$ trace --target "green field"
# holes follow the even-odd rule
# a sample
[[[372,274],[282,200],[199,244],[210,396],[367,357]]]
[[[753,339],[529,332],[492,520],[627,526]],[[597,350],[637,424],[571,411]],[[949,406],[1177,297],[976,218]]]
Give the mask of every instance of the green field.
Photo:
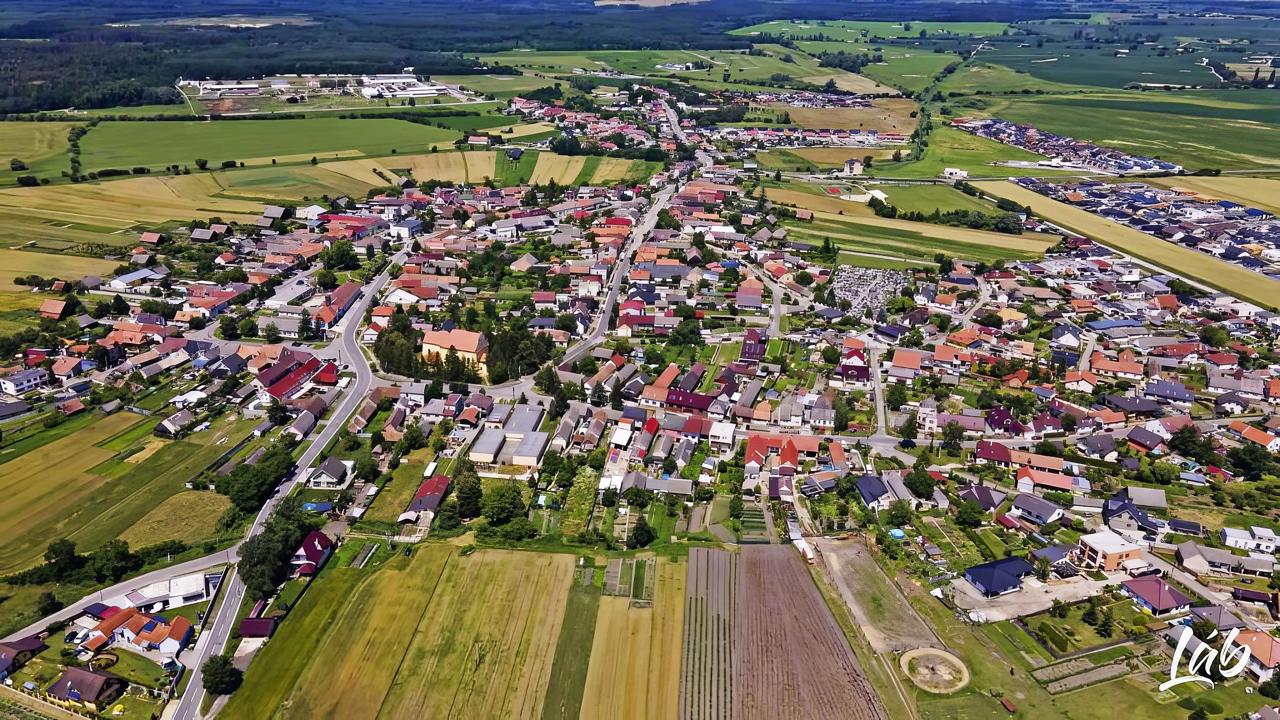
[[[974,177],[1006,177],[1031,174],[1039,175],[1072,174],[1067,171],[1002,167],[990,165],[994,162],[1022,161],[1035,162],[1045,159],[1040,155],[1018,148],[975,136],[960,130],[946,127],[939,127],[929,135],[929,143],[922,160],[895,162],[878,160],[871,171],[875,176],[897,178],[939,178],[945,168],[952,167],[966,170]]]
[[[1074,91],[1087,88],[1080,86],[1046,80],[1035,76],[1024,70],[1015,70],[1007,66],[981,62],[972,62],[963,66],[943,80],[938,89],[945,94],[958,93],[966,94],[981,93],[994,94],[1020,92],[1025,90],[1051,92]]]
[[[806,37],[818,34],[841,40],[858,40],[866,38],[918,38],[923,30],[929,37],[968,36],[997,36],[1011,27],[1007,24],[995,22],[888,22],[841,20],[807,20],[795,21],[775,20],[732,30],[729,34],[740,35],[754,35],[764,33],[797,37]]]
[[[888,202],[903,211],[916,211],[928,214],[936,210],[944,212],[951,210],[964,210],[984,212],[990,214],[998,212],[993,204],[965,194],[949,185],[940,184],[929,185],[881,186],[877,187],[888,195]]]
[[[1204,86],[1216,86],[1218,81],[1208,68],[1198,65],[1199,53],[1159,55],[1154,48],[1142,48],[1120,56],[1115,49],[1070,47],[1062,44],[1047,44],[1042,48],[1004,46],[982,52],[979,58],[984,62],[1005,66],[1043,80],[1071,85],[1086,85],[1111,88],[1122,88],[1130,83]]]
[[[252,429],[252,420],[218,421],[211,429],[178,441],[159,441],[148,436],[131,441],[125,450],[114,450],[122,433],[134,439],[137,424],[153,426],[155,421],[123,411],[111,416],[72,419],[76,431],[65,435],[58,427],[24,441],[25,447],[9,446],[0,458],[6,460],[0,467],[0,512],[10,519],[11,539],[0,548],[0,572],[19,571],[37,562],[50,541],[63,537],[73,540],[81,551],[88,551],[111,539],[119,537],[166,500],[184,490],[184,485]],[[153,518],[135,531],[134,537],[144,539],[175,535],[177,531]],[[130,456],[148,454],[140,460]]]
[[[443,83],[460,86],[471,91],[504,99],[526,92],[555,84],[556,80],[528,75],[458,75],[456,76],[433,76],[432,80]]]
[[[1257,169],[1280,167],[1280,144],[1274,141],[1280,122],[1280,97],[1265,91],[1211,91],[1196,93],[1158,93],[1126,92],[1063,96],[1020,96],[995,99],[981,114],[992,115],[1126,151],[1157,156],[1190,167]]]
[[[551,670],[542,715],[543,720],[576,720],[580,715],[596,626],[597,615],[600,603],[600,590],[593,586],[582,586],[575,584],[569,593],[564,615],[574,621],[562,623]]]
[[[928,86],[939,72],[950,63],[959,61],[959,57],[952,53],[936,53],[914,48],[904,50],[894,47],[886,47],[882,50],[884,62],[864,66],[861,74],[883,83],[917,92]]]
[[[69,169],[69,155],[68,132],[76,123],[62,122],[0,122],[0,186],[16,186],[18,176],[31,175],[42,178],[59,176],[62,171]],[[27,166],[26,170],[13,171],[9,162],[13,159],[20,160]]]
[[[935,254],[941,253],[957,258],[989,262],[998,259],[1027,259],[1039,256],[1048,244],[1047,240],[1037,237],[983,232],[948,226],[878,218],[840,218],[827,213],[815,213],[819,217],[814,222],[789,224],[792,239],[820,245],[827,237],[842,250],[894,260],[930,263]]]
[[[312,156],[330,159],[429,151],[432,146],[447,146],[460,134],[454,131],[392,119],[347,120],[334,118],[315,118],[302,120],[266,120],[144,123],[136,122],[103,122],[81,141],[84,169],[148,167],[161,168],[169,164],[194,165],[197,158],[207,159],[212,168],[230,160],[268,166],[274,158],[280,162],[305,162]]]
[[[235,718],[390,717],[540,717],[573,573],[573,556],[485,551],[462,557],[449,545],[417,546],[412,558],[394,557],[376,571],[329,567],[318,579],[248,671],[244,685],[232,698],[226,711]]]

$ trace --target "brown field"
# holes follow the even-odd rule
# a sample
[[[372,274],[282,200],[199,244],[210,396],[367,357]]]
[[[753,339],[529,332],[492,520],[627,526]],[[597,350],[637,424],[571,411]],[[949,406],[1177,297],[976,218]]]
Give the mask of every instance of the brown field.
[[[727,551],[703,548],[691,548],[689,556],[689,564],[685,589],[685,625],[683,638],[679,716],[681,720],[730,720],[738,717],[737,698],[734,685],[739,674],[734,646],[734,595],[737,588],[738,556]]]
[[[807,128],[876,130],[880,132],[894,132],[909,135],[919,123],[909,115],[919,107],[913,100],[902,98],[874,99],[872,108],[800,108],[781,105],[768,106],[773,110],[787,112],[793,124]]]
[[[824,85],[828,79],[834,79],[838,88],[845,91],[869,94],[899,94],[897,89],[881,84],[868,77],[846,72],[807,76],[800,79],[818,85]]]
[[[510,132],[505,132],[505,127],[499,134],[505,139],[517,139],[528,136],[548,132],[556,129],[555,125],[551,123],[539,122],[534,123],[520,124],[513,125]]]
[[[78,280],[87,275],[108,275],[120,263],[101,259],[51,253],[21,251],[15,248],[0,249],[0,290],[11,291],[20,291],[26,289],[13,283],[14,277],[37,274],[47,277],[58,277],[69,280]]]
[[[743,546],[738,571],[733,636],[736,662],[738,718],[769,720],[781,717],[822,719],[833,718],[887,720],[886,713],[797,551],[789,546]]]
[[[1009,182],[985,181],[974,184],[989,194],[1010,199],[1022,205],[1030,206],[1034,212],[1053,222],[1118,250],[1182,275],[1267,307],[1280,306],[1280,283],[1261,274],[1174,243],[1169,243],[1080,209],[1054,200]]]
[[[684,612],[685,582],[685,565],[660,559],[653,608],[632,607],[629,598],[612,596],[601,597],[582,707],[581,720],[604,717],[620,720],[676,717],[679,705],[680,659]]]
[[[422,182],[433,180],[460,183],[466,182],[466,164],[462,153],[452,152],[437,153],[397,157],[389,163],[396,167],[406,167],[410,170],[417,181]]]
[[[472,183],[482,182],[486,178],[494,179],[495,175],[496,152],[492,151],[467,151],[463,153],[468,181]]]
[[[1207,199],[1218,200],[1229,200],[1255,206],[1275,212],[1280,212],[1280,179],[1223,176],[1217,177],[1204,177],[1188,176],[1173,178],[1157,178],[1150,181],[1155,185],[1189,190]]]
[[[419,717],[442,718],[540,718],[574,567],[574,556],[487,550],[451,559],[427,608],[416,625],[401,664],[376,716],[383,718]],[[402,626],[386,631],[401,636],[408,630]],[[338,715],[334,717],[373,717],[373,714]],[[322,673],[328,670],[320,663],[316,669]]]
[[[835,195],[827,195],[783,188],[768,188],[766,192],[767,198],[773,201],[794,205],[816,211],[822,211],[843,217],[852,216],[875,217],[874,211],[865,203],[847,200]]]
[[[210,491],[183,491],[166,499],[121,534],[119,538],[126,541],[134,548],[145,547],[172,540],[196,542],[214,535],[221,515],[230,505],[230,501],[226,496]]]
[[[581,171],[586,161],[586,156],[564,156],[551,153],[540,153],[530,179],[530,184],[545,184],[551,180],[564,184],[572,183]]]

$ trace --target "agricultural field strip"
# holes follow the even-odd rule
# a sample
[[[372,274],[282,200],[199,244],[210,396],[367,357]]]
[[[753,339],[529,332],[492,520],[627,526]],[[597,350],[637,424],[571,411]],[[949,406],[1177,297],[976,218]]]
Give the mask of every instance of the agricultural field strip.
[[[1187,277],[1221,289],[1266,307],[1275,306],[1280,295],[1280,283],[1261,274],[1179,245],[1161,240],[1080,209],[1059,202],[1009,182],[986,181],[974,184],[989,194],[1009,199],[1025,206],[1052,222],[1089,237],[1120,251]]]
[[[693,547],[690,552],[685,595],[686,599],[681,680],[680,720],[730,720],[738,717],[734,684],[737,674],[733,624],[734,598],[738,560],[737,555],[726,551]]]

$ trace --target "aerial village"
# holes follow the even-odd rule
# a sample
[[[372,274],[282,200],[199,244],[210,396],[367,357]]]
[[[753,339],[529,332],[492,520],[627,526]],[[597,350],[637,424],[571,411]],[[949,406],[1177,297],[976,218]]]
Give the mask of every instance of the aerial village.
[[[718,146],[897,144],[903,136],[702,126],[678,118],[661,89],[653,89],[626,115],[599,115],[517,96],[508,112],[565,127],[573,136],[608,149],[698,147],[642,183],[497,187],[398,179],[397,192],[292,206],[266,205],[257,223],[198,222],[178,232],[143,232],[115,274],[103,277],[29,278],[44,319],[76,326],[75,337],[48,347],[26,347],[0,375],[0,418],[18,418],[52,405],[68,424],[83,415],[133,412],[161,417],[153,433],[167,441],[202,436],[232,422],[245,427],[187,487],[217,489],[253,516],[292,492],[310,519],[277,568],[278,588],[234,617],[235,658],[246,665],[288,618],[292,602],[338,553],[360,568],[381,545],[347,542],[357,536],[406,547],[473,522],[460,485],[525,488],[517,517],[488,530],[509,543],[567,530],[629,548],[653,541],[649,506],[667,509],[661,534],[733,542],[789,542],[812,563],[822,555],[816,539],[862,529],[898,568],[914,574],[964,623],[1011,623],[1048,657],[1108,643],[1137,658],[1167,656],[1185,624],[1205,643],[1232,629],[1251,650],[1250,683],[1273,688],[1280,660],[1277,534],[1253,521],[1276,497],[1258,478],[1276,473],[1280,439],[1280,370],[1274,351],[1280,314],[1187,282],[1024,214],[1025,231],[1053,236],[1044,259],[978,263],[939,255],[932,267],[909,270],[848,266],[819,244],[791,237],[815,216],[756,190],[757,172]],[[110,656],[118,667],[142,659],[175,683],[183,650],[211,628],[203,614],[182,612],[218,591],[220,573],[196,572],[144,584],[63,614],[58,632],[0,642],[0,676],[64,706],[103,711],[140,683],[93,670],[95,658]],[[1262,261],[1275,261],[1270,217],[1131,184],[1082,184],[1065,189],[1067,201],[1226,258],[1242,243],[1269,244]],[[1147,162],[1006,123],[966,124],[964,129],[1100,169],[1128,172]],[[1130,672],[1118,661],[1044,680],[1063,690]],[[55,644],[70,661],[53,678],[35,677],[30,660]],[[151,698],[173,691],[166,679],[146,688]],[[795,103],[847,102],[812,93]]]

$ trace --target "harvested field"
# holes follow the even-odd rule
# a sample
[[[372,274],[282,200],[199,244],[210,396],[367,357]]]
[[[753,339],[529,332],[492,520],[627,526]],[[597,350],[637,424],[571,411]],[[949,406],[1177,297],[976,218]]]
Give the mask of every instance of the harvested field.
[[[458,183],[467,182],[465,158],[462,153],[454,152],[443,152],[423,155],[405,156],[396,158],[392,164],[398,167],[405,167],[410,170],[415,180],[422,182],[435,180]]]
[[[728,720],[738,717],[734,683],[738,674],[734,649],[734,594],[737,588],[738,555],[723,550],[692,547],[689,554],[689,565],[685,589],[685,625],[683,637],[679,718],[683,720]]]
[[[132,548],[141,548],[167,541],[176,540],[193,543],[212,536],[216,531],[219,519],[231,503],[227,497],[212,491],[191,491],[181,492],[166,499],[125,531],[119,538],[128,542]]]
[[[780,188],[776,189],[771,188],[766,190],[767,195],[770,200],[816,211],[822,211],[838,215],[842,217],[853,216],[874,217],[874,213],[866,203],[843,199],[837,195],[826,195],[794,189]]]
[[[491,179],[495,177],[495,164],[496,154],[492,151],[467,151],[463,153],[468,181],[472,183],[483,182],[486,178]]]
[[[548,153],[540,153],[537,162],[529,182],[533,184],[545,184],[551,180],[564,184],[572,183],[582,169],[586,161],[586,156],[565,156]]]
[[[48,253],[27,252],[15,249],[0,249],[0,290],[24,290],[12,282],[15,277],[36,274],[46,277],[58,277],[68,280],[78,280],[86,275],[97,274],[105,275],[110,273],[119,263],[101,259]]]
[[[733,630],[736,707],[735,717],[748,719],[807,718],[822,720],[838,717],[853,720],[887,720],[887,714],[800,557],[791,546],[743,546],[738,567]]]
[[[909,115],[918,108],[915,101],[903,98],[877,99],[871,108],[804,108],[781,105],[768,106],[772,109],[787,112],[793,124],[806,128],[823,129],[850,129],[875,130],[879,132],[909,134],[917,127],[918,119]]]
[[[604,717],[620,720],[676,717],[679,705],[680,658],[685,596],[685,565],[663,559],[658,566],[656,597],[652,608],[640,607],[624,597],[601,597],[582,708],[581,720]]]
[[[552,132],[557,129],[554,124],[542,122],[536,122],[534,123],[511,125],[511,132],[505,132],[505,130],[499,134],[505,139],[518,139],[533,135]]]
[[[485,550],[466,557],[454,558],[449,564],[430,603],[418,624],[377,717],[486,718],[540,718],[574,567],[574,556]]]
[[[988,194],[1009,199],[1021,205],[1030,206],[1035,213],[1055,223],[1120,251],[1266,307],[1280,306],[1280,283],[1261,274],[1177,244],[1164,241],[1037,193],[1009,182],[985,181],[974,184]]]

